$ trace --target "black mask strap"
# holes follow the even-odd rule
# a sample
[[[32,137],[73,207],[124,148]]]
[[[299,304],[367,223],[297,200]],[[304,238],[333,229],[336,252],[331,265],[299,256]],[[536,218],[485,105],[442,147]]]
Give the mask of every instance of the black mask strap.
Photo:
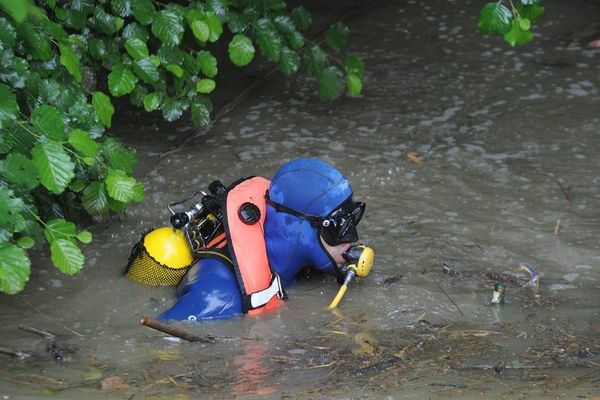
[[[265,196],[266,203],[272,206],[276,211],[290,214],[299,218],[310,222],[311,226],[316,228],[320,227],[324,219],[318,216],[306,214],[300,212],[273,201],[269,198],[268,191]]]

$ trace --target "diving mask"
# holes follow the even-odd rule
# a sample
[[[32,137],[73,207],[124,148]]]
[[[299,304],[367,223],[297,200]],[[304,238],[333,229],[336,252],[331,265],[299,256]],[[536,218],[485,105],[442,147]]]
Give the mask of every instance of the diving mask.
[[[266,199],[267,203],[273,207],[279,212],[287,213],[310,222],[312,226],[320,228],[320,234],[328,245],[335,246],[346,243],[356,242],[358,238],[356,227],[363,215],[367,204],[363,202],[354,202],[351,197],[346,200],[337,208],[324,217],[303,213],[292,209],[288,207],[270,200],[267,193]]]

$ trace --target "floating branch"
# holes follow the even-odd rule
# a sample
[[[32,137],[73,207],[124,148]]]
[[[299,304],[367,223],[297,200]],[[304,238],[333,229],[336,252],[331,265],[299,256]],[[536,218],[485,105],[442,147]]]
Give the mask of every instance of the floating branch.
[[[182,339],[188,341],[192,342],[196,342],[213,343],[216,339],[210,335],[198,335],[185,331],[184,329],[160,322],[144,316],[139,319],[141,324],[162,332]]]

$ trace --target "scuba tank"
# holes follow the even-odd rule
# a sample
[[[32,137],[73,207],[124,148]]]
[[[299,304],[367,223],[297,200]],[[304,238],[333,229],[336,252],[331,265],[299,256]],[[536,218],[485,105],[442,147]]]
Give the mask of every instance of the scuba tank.
[[[170,220],[172,227],[165,226],[151,230],[143,235],[139,242],[134,245],[125,272],[126,276],[135,281],[151,285],[177,285],[188,270],[194,263],[200,251],[209,248],[220,248],[226,245],[221,206],[226,189],[220,181],[215,180],[209,186],[210,195],[200,190],[193,192],[182,199],[168,204],[167,208],[171,214]],[[194,202],[187,211],[175,212],[174,207],[187,203],[201,195],[200,201]]]

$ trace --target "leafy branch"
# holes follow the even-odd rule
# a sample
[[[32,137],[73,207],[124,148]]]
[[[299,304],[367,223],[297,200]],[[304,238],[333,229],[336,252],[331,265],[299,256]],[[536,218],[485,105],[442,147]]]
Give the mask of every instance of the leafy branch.
[[[480,14],[478,26],[484,32],[490,34],[496,34],[502,37],[510,45],[514,47],[519,45],[523,45],[529,42],[533,39],[533,34],[531,31],[532,23],[538,19],[544,12],[544,7],[540,6],[541,0],[507,0],[510,8],[505,5],[504,0],[500,0],[494,3],[489,3],[484,6]]]
[[[160,112],[165,120],[173,121],[188,113],[196,126],[210,126],[212,107],[210,96],[217,90],[219,63],[213,47],[226,45],[228,61],[239,67],[247,66],[260,55],[285,75],[293,75],[304,69],[317,78],[319,97],[331,101],[345,93],[355,96],[361,93],[364,65],[360,58],[347,55],[349,30],[339,22],[328,29],[325,41],[331,55],[320,44],[307,41],[302,33],[313,22],[310,13],[302,6],[289,10],[284,0],[198,0],[180,4],[168,1],[138,0],[73,1],[61,0],[39,0],[36,5],[28,0],[0,0],[0,291],[12,294],[22,290],[29,276],[31,263],[25,251],[45,241],[55,266],[66,274],[74,274],[83,267],[85,260],[78,244],[92,241],[89,231],[78,229],[73,221],[84,212],[91,216],[123,211],[130,202],[144,200],[144,186],[132,176],[137,161],[136,152],[106,134],[115,113],[113,98],[128,97],[131,103],[150,112]]]

